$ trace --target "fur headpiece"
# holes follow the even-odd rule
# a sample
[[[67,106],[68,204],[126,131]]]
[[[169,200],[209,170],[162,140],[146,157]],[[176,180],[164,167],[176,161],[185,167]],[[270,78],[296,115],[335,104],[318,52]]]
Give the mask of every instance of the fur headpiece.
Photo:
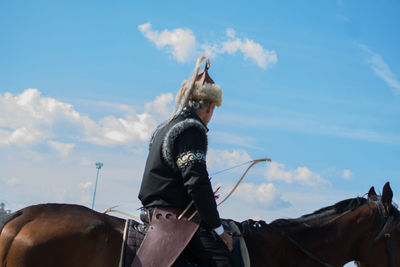
[[[188,80],[183,81],[181,87],[176,96],[174,111],[171,118],[174,117],[179,107],[183,108],[188,105],[189,100],[205,100],[214,103],[217,107],[221,106],[222,100],[222,91],[219,85],[216,84],[208,74],[208,70],[210,66],[209,58],[202,56],[198,58],[192,77]],[[201,73],[198,72],[204,59],[206,61],[205,68]]]

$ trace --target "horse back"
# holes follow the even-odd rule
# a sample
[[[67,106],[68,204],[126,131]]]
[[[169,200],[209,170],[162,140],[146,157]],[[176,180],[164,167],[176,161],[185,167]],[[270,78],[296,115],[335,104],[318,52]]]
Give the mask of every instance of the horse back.
[[[20,267],[80,266],[94,267],[109,266],[118,266],[120,247],[122,242],[123,220],[118,218],[98,213],[83,206],[63,204],[42,204],[25,208],[19,211],[20,215],[10,220],[6,223],[0,236],[0,253],[1,267],[7,262],[7,266]]]

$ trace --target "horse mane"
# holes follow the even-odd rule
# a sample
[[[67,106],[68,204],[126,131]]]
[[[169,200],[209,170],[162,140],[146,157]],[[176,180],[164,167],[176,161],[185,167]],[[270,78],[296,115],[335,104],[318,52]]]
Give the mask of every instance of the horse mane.
[[[295,219],[278,219],[271,222],[270,224],[278,228],[294,227],[299,226],[308,226],[317,225],[322,226],[332,221],[332,219],[324,221],[325,218],[335,216],[337,217],[349,211],[352,211],[360,207],[365,204],[370,203],[375,203],[377,206],[380,214],[384,215],[383,206],[380,199],[380,196],[377,196],[373,199],[368,199],[361,197],[352,198],[340,201],[333,205],[322,208],[310,214],[307,214]],[[400,212],[397,207],[396,203],[392,203],[392,205],[389,216],[387,216],[379,232],[376,237],[376,240],[382,237],[385,233],[389,233],[395,229],[400,227]]]
[[[278,219],[272,222],[271,221],[271,225],[281,228],[282,227],[290,227],[295,226],[306,223],[311,224],[317,223],[321,225],[322,220],[327,217],[330,216],[340,215],[348,211],[354,210],[367,203],[369,200],[362,197],[356,197],[358,198],[353,198],[340,201],[333,205],[322,208],[310,214],[307,214],[295,219]]]

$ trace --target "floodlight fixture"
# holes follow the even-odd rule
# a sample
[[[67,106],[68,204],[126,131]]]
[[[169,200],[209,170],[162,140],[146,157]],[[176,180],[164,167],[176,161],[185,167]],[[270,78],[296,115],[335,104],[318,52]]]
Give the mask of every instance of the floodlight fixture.
[[[97,169],[101,169],[101,168],[103,165],[104,164],[100,162],[96,162],[95,164]]]

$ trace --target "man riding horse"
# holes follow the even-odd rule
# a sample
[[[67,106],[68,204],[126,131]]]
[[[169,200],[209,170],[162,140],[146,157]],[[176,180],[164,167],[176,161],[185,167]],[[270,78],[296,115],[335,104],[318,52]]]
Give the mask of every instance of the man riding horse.
[[[176,208],[180,213],[188,206],[194,207],[200,218],[198,227],[185,249],[185,253],[204,266],[231,266],[230,252],[232,248],[232,238],[224,230],[221,223],[214,195],[207,171],[206,161],[208,124],[212,117],[215,107],[221,105],[222,99],[222,92],[220,86],[216,85],[208,74],[210,64],[209,59],[203,56],[198,59],[193,75],[190,79],[183,82],[177,94],[174,111],[169,120],[158,127],[151,138],[150,147],[139,194],[139,197],[151,220],[155,208]],[[199,74],[199,69],[205,60],[205,69]],[[188,234],[182,232],[178,235]]]

